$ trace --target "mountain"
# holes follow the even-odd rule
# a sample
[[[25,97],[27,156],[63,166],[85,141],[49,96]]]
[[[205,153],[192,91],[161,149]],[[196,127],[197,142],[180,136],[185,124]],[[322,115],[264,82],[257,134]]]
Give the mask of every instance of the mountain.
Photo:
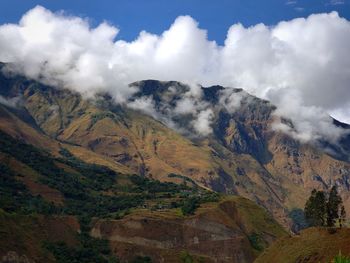
[[[96,247],[90,256],[100,263],[117,256],[130,261],[137,251],[140,257],[151,257],[154,262],[170,259],[176,262],[184,256],[212,263],[214,258],[222,257],[222,262],[251,262],[276,239],[288,235],[279,224],[292,231],[299,231],[303,224],[301,209],[313,188],[324,189],[336,184],[349,211],[350,135],[344,136],[337,144],[323,140],[316,143],[302,143],[283,133],[271,129],[271,125],[277,118],[274,114],[276,107],[269,102],[255,97],[241,90],[218,86],[200,87],[194,95],[190,86],[174,81],[144,80],[129,85],[138,91],[124,103],[116,104],[110,95],[102,93],[89,97],[67,89],[53,87],[1,70],[0,78],[0,166],[2,177],[1,226],[6,236],[0,256],[21,258],[22,254],[33,261],[62,261],[62,256],[89,256],[82,253],[90,246]],[[198,130],[196,117],[187,98],[201,110],[209,113],[206,117],[211,123],[209,132],[204,134]],[[348,125],[334,120],[334,124],[346,131],[350,129]],[[53,238],[62,228],[70,235]],[[223,101],[221,94],[229,92],[230,103]],[[36,229],[44,229],[43,235],[35,236]],[[284,122],[293,127],[293,123],[285,118]],[[215,192],[236,196],[218,196]],[[267,213],[257,205],[264,207]]]
[[[325,141],[316,144],[303,144],[285,134],[271,130],[271,124],[276,118],[273,113],[276,108],[271,103],[254,97],[240,89],[229,89],[232,93],[231,97],[239,99],[239,104],[233,111],[222,105],[219,94],[228,90],[221,86],[201,87],[202,98],[213,113],[213,132],[205,136],[198,135],[193,127],[194,116],[190,114],[176,114],[176,104],[189,92],[190,86],[177,82],[162,82],[154,80],[141,81],[130,84],[138,90],[126,104],[132,105],[141,100],[152,98],[154,111],[148,114],[124,104],[115,104],[113,99],[107,94],[99,94],[92,99],[66,89],[53,88],[25,78],[1,73],[0,78],[0,94],[8,100],[18,100],[17,107],[0,105],[0,129],[9,134],[45,150],[57,156],[61,147],[66,148],[76,157],[88,162],[104,165],[119,173],[126,174],[136,174],[163,181],[180,183],[184,180],[193,181],[203,188],[225,193],[236,194],[250,199],[269,210],[280,223],[289,228],[297,228],[298,222],[293,223],[290,215],[302,208],[312,188],[324,189],[336,184],[343,198],[346,208],[350,209],[349,192],[350,165],[349,160],[349,137],[344,138],[341,143],[336,145]],[[346,130],[348,126],[335,123]],[[328,151],[332,147],[339,151]]]

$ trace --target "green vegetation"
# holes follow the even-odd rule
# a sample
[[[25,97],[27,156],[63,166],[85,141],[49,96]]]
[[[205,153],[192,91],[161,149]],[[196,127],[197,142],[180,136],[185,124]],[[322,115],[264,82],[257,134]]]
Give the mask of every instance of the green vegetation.
[[[333,227],[335,224],[337,222],[335,221],[340,219],[340,214],[339,214],[341,211],[340,207],[342,204],[342,199],[338,194],[336,186],[333,186],[330,191],[327,204],[326,203],[327,213],[327,218],[326,222],[328,227]],[[343,205],[342,208],[344,208]],[[342,210],[345,211],[345,209]]]
[[[148,193],[154,196],[154,194],[159,193],[169,193],[171,194],[178,193],[185,190],[190,190],[190,188],[186,187],[186,186],[174,184],[175,183],[162,182],[155,180],[151,180],[147,178],[135,175],[130,176],[130,178],[131,182],[136,186],[133,187],[128,190],[135,193],[139,193],[143,192]]]
[[[258,234],[254,232],[248,236],[248,239],[252,247],[258,251],[262,251],[264,248],[263,240],[262,239],[259,234]]]
[[[180,258],[183,263],[194,263],[194,260],[192,256],[186,251],[182,251],[180,254]]]
[[[53,204],[46,201],[40,196],[34,196],[30,194],[30,193],[23,183],[22,183],[15,178],[16,175],[9,169],[9,167],[3,164],[0,164],[0,207],[6,212],[17,212],[26,214],[30,214],[35,212],[43,214],[54,214],[61,210]]]
[[[182,214],[186,216],[189,215],[193,215],[198,207],[199,207],[201,203],[214,202],[216,202],[220,200],[220,195],[214,192],[208,192],[204,191],[195,196],[190,196],[184,200],[182,201],[180,206]]]
[[[185,215],[193,215],[195,211],[199,206],[199,200],[196,198],[190,198],[186,200],[185,200],[182,205],[181,208],[182,214]]]
[[[132,208],[142,206],[146,200],[174,199],[168,208],[182,207],[183,215],[191,215],[201,203],[217,201],[220,197],[215,193],[197,188],[191,188],[185,185],[161,182],[136,175],[132,175],[128,177],[130,184],[126,186],[120,186],[117,182],[118,174],[106,167],[83,162],[75,157],[67,149],[61,149],[60,153],[63,158],[54,158],[48,154],[32,146],[14,139],[6,134],[0,132],[0,140],[1,152],[5,153],[27,165],[40,174],[39,182],[59,191],[64,195],[65,201],[63,207],[57,207],[44,201],[41,197],[33,197],[22,183],[18,182],[9,167],[0,166],[0,172],[6,174],[1,178],[2,182],[0,190],[3,196],[1,206],[6,211],[17,211],[25,209],[34,212],[52,214],[62,213],[72,215],[95,217],[104,217],[119,218]],[[69,172],[59,167],[57,163],[71,167],[76,172]]]
[[[350,263],[350,258],[342,255],[340,251],[339,254],[336,256],[334,258],[331,263]]]
[[[310,197],[306,203],[305,208],[305,216],[310,226],[321,226],[334,227],[336,222],[338,221],[340,226],[342,226],[344,222],[346,215],[345,209],[342,204],[342,200],[337,191],[336,186],[333,186],[328,194],[322,191],[313,190]]]

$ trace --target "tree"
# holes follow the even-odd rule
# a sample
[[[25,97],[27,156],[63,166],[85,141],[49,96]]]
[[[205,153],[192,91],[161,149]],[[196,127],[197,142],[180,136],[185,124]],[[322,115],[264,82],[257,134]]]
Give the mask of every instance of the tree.
[[[342,200],[337,191],[337,187],[335,186],[333,186],[330,191],[327,203],[327,226],[330,227],[334,227],[334,226],[336,222],[339,218],[339,210],[341,203],[342,205]]]
[[[346,212],[344,207],[342,204],[341,208],[339,220],[339,225],[341,229],[346,219]]]
[[[183,205],[181,207],[182,214],[186,216],[187,215],[193,215],[195,211],[199,206],[199,201],[195,198],[192,197],[184,201]]]
[[[340,227],[342,227],[344,222],[345,222],[346,214],[344,206],[342,204],[342,199],[338,193],[336,186],[333,186],[327,195],[322,191],[317,191],[314,189],[311,193],[311,195],[307,201],[305,207],[304,211],[305,217],[307,221],[310,226],[321,226],[334,227],[338,219]]]
[[[315,188],[312,192],[310,197],[306,203],[304,211],[305,211],[305,217],[308,222],[310,226],[323,226],[325,225],[326,213],[327,206],[325,193],[322,191],[316,191]]]

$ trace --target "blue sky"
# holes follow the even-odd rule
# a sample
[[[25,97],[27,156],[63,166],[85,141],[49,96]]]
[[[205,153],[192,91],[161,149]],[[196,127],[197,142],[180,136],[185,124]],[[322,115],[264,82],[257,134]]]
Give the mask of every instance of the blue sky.
[[[208,35],[210,40],[215,40],[221,44],[225,38],[229,26],[235,23],[239,22],[246,26],[254,25],[258,23],[264,23],[268,25],[275,24],[282,20],[289,20],[296,17],[304,17],[314,13],[329,12],[335,10],[343,17],[350,19],[350,0],[253,0],[176,0],[172,1],[168,0],[101,0],[97,1],[81,0],[49,0],[36,1],[32,0],[0,0],[0,24],[17,22],[26,11],[37,5],[41,5],[53,11],[64,10],[69,14],[79,16],[88,17],[91,21],[92,25],[96,25],[105,20],[121,29],[118,38],[124,39],[129,41],[135,39],[141,30],[145,30],[149,32],[158,34],[169,28],[177,16],[182,15],[190,15],[199,22],[200,27],[208,30]]]

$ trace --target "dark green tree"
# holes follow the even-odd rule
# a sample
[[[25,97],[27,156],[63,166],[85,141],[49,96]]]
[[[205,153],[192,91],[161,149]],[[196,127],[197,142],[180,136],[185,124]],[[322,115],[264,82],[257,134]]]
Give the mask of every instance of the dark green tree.
[[[194,214],[196,209],[199,207],[199,200],[198,202],[197,198],[188,198],[190,199],[186,199],[181,207],[182,214],[186,216],[188,215],[192,215]]]
[[[334,226],[336,222],[339,218],[340,216],[339,211],[340,213],[340,207],[342,203],[342,200],[338,193],[337,188],[336,186],[333,186],[330,191],[329,194],[327,204],[327,226],[330,227],[334,227]]]
[[[338,221],[341,228],[345,220],[346,214],[344,206],[342,204],[342,199],[338,193],[336,186],[333,186],[327,195],[322,191],[317,191],[314,189],[311,193],[311,195],[307,201],[305,206],[304,213],[309,226],[321,226],[334,227],[336,222]]]
[[[326,213],[327,205],[326,196],[324,192],[322,191],[317,191],[314,189],[311,193],[310,197],[306,203],[304,211],[305,213],[305,217],[310,226],[324,226],[326,221]]]
[[[346,217],[346,212],[344,206],[342,205],[341,207],[339,220],[339,224],[340,228],[342,228],[344,223],[345,223]]]

